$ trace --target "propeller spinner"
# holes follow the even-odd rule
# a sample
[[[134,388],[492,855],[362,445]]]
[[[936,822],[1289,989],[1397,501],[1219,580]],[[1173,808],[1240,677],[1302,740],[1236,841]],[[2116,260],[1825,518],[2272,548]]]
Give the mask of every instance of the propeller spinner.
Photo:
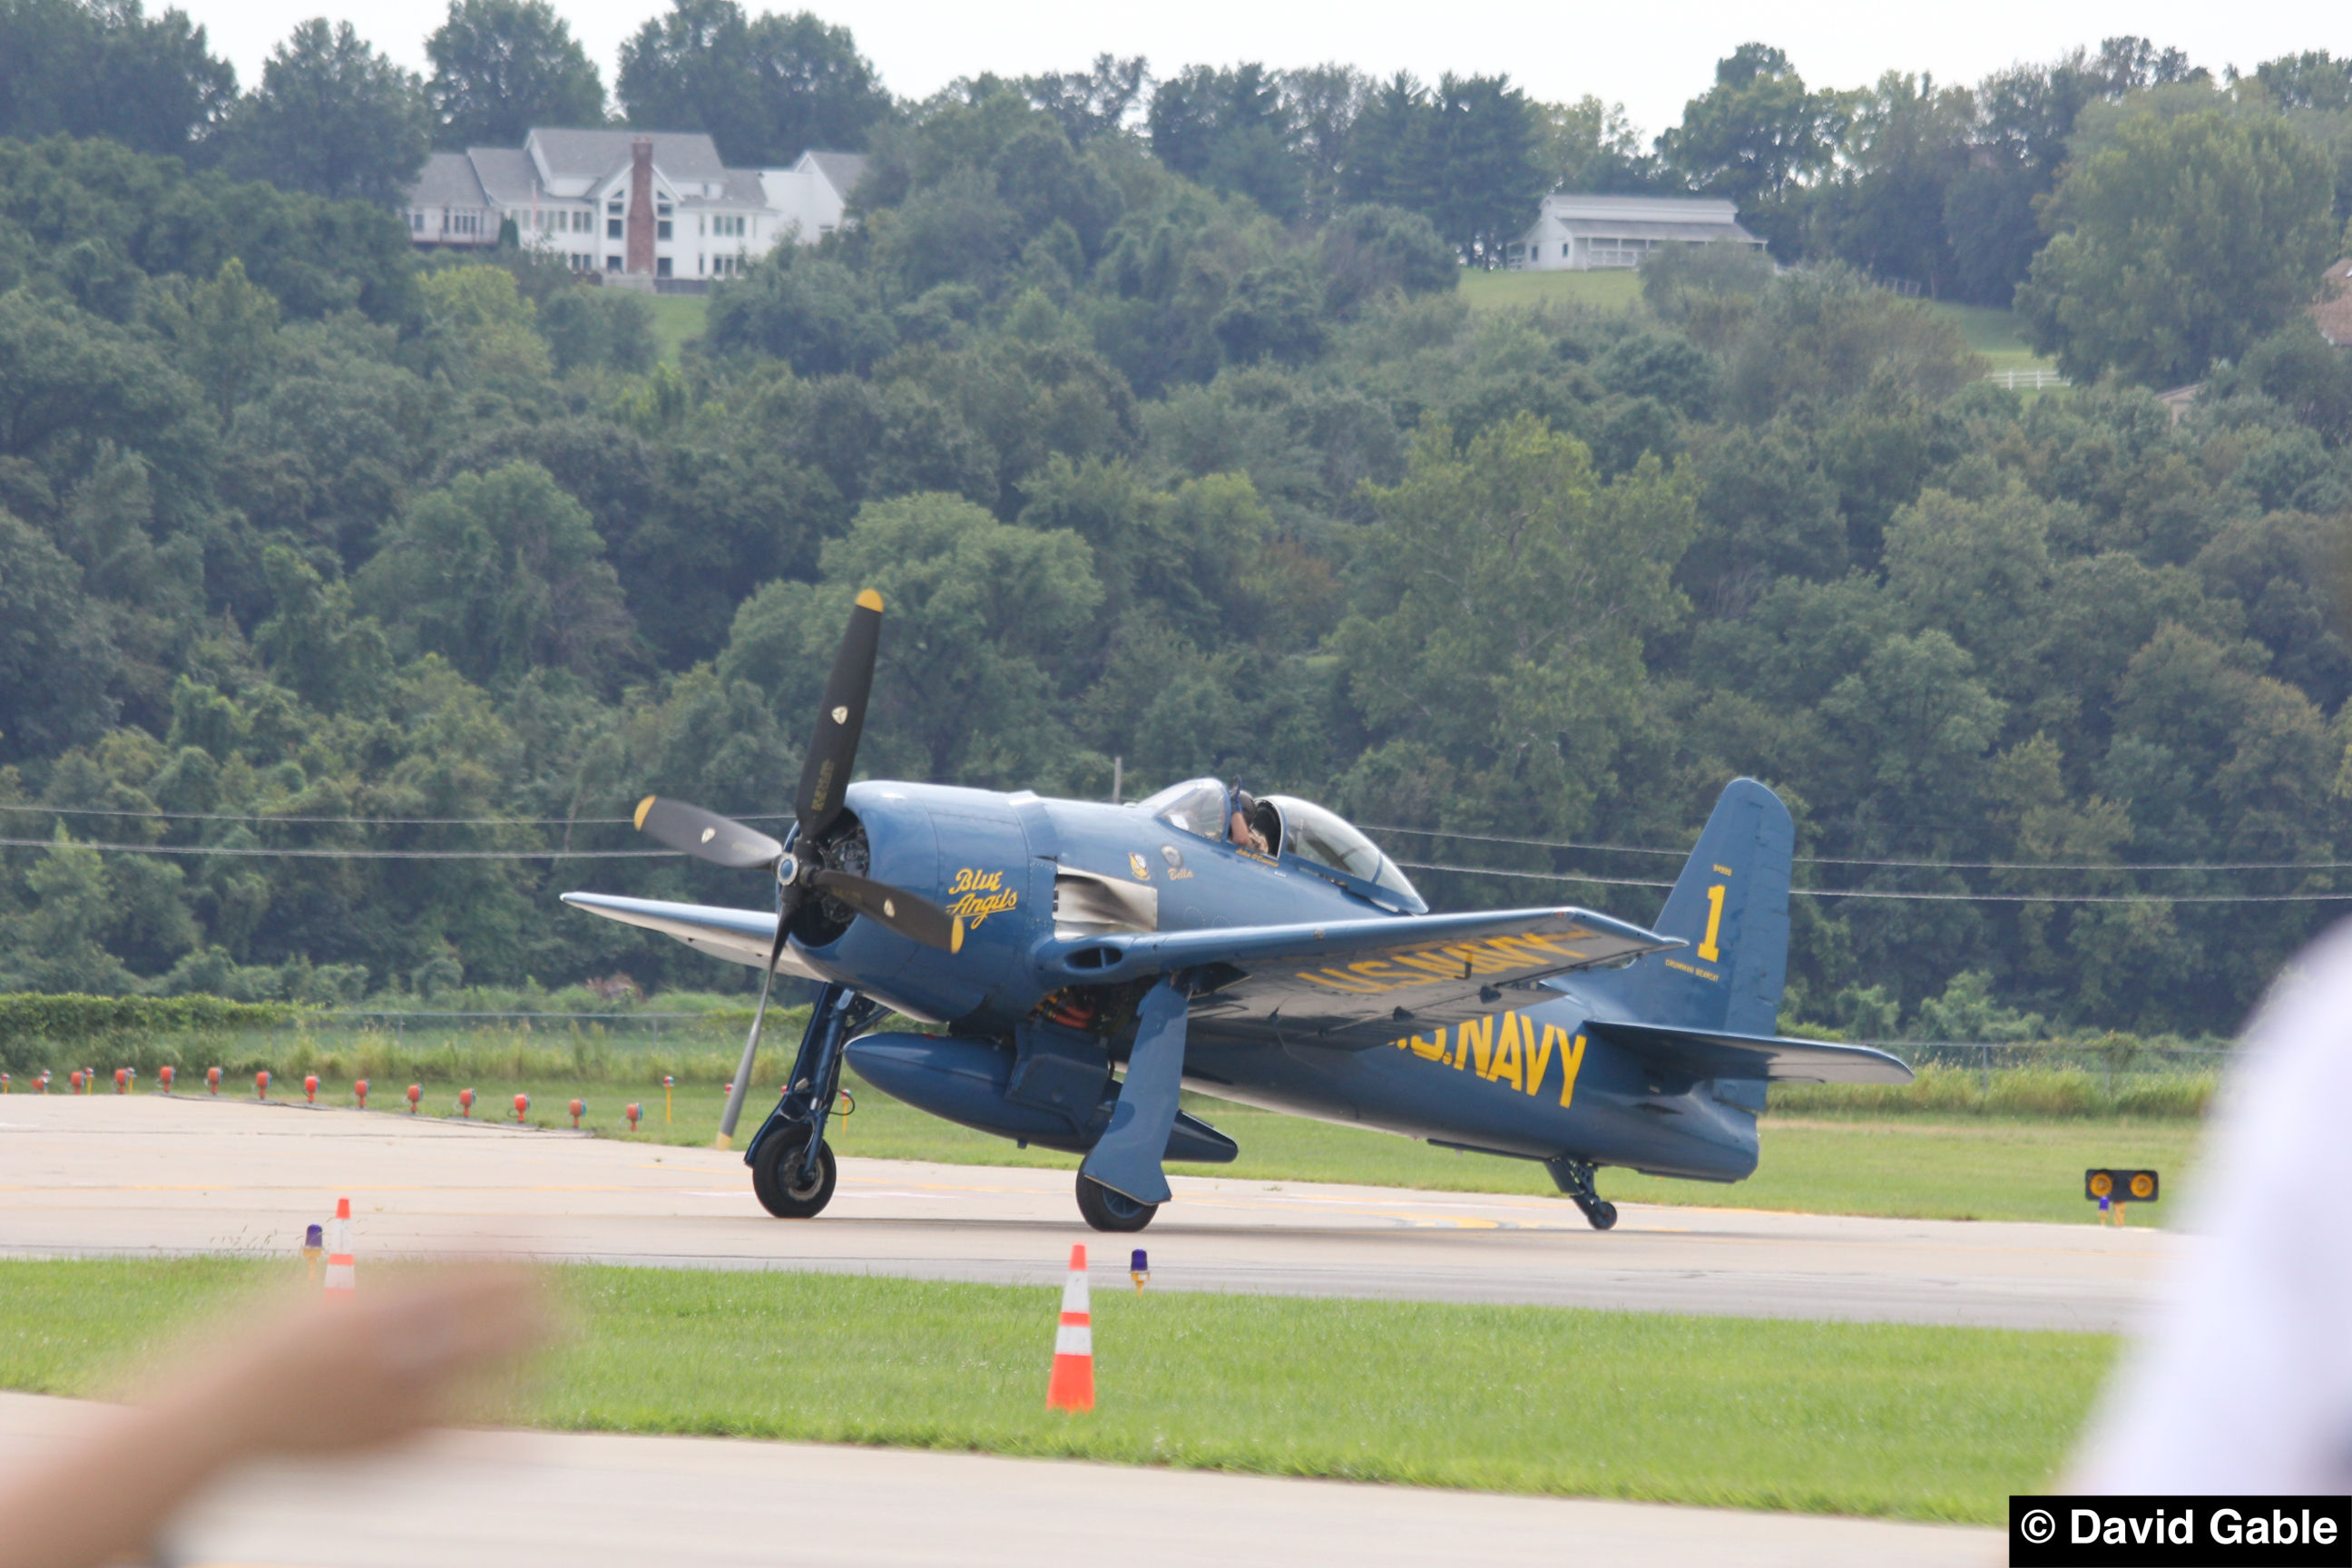
[[[883,601],[870,587],[859,593],[826,684],[794,803],[798,857],[773,837],[736,821],[682,802],[647,795],[634,814],[636,829],[669,847],[730,869],[772,869],[776,875],[778,923],[740,1067],[722,1118],[718,1145],[729,1146],[746,1093],[774,973],[795,916],[810,893],[824,895],[901,936],[950,953],[961,951],[963,922],[920,895],[820,864],[810,850],[839,819],[862,731],[877,659]]]

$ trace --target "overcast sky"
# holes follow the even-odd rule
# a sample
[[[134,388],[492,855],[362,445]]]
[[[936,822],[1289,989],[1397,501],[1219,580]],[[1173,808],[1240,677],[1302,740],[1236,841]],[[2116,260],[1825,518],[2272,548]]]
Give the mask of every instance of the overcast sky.
[[[819,15],[849,26],[894,93],[919,98],[961,75],[1076,68],[1099,52],[1145,56],[1161,72],[1190,63],[1258,60],[1280,67],[1343,60],[1381,75],[1406,68],[1421,76],[1507,72],[1538,99],[1568,100],[1591,93],[1623,104],[1647,134],[1677,121],[1683,103],[1707,84],[1715,59],[1751,37],[1778,45],[1813,85],[1856,86],[1892,68],[1969,81],[2017,59],[2038,60],[2116,33],[2142,34],[2218,70],[2307,48],[2352,53],[2352,8],[2263,0],[2228,5],[2200,0],[1978,0],[1961,6],[1870,0],[1815,0],[1801,5],[1693,0],[1655,3],[1448,5],[1423,0],[1366,0],[1315,5],[1262,0],[1192,0],[1147,7],[1070,0],[818,0]],[[424,69],[423,38],[446,16],[446,0],[174,0],[208,28],[212,44],[250,85],[270,48],[299,20],[321,14],[352,21],[370,40],[406,65]],[[667,0],[555,0],[611,85],[620,42]]]

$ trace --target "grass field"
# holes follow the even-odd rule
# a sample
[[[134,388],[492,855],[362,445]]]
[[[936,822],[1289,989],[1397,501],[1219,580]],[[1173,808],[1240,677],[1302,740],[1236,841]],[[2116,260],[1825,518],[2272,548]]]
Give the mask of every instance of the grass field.
[[[1773,1115],[1763,1121],[1759,1173],[1736,1185],[1674,1181],[1612,1170],[1601,1175],[1605,1195],[1637,1202],[1910,1217],[2093,1223],[2095,1214],[2081,1196],[2083,1169],[2097,1165],[2152,1166],[2164,1173],[2164,1205],[2137,1210],[2136,1222],[2159,1226],[2195,1188],[2194,1155],[2202,1125],[2193,1121],[2101,1118]],[[1294,1118],[1187,1094],[1186,1106],[1237,1140],[1242,1155],[1230,1166],[1171,1165],[1179,1173],[1471,1191],[1557,1194],[1549,1177],[1534,1163],[1452,1152],[1393,1135]],[[530,1123],[567,1128],[567,1102],[577,1094],[587,1101],[582,1125],[607,1135],[627,1136],[623,1110],[633,1100],[644,1110],[636,1138],[687,1146],[710,1143],[725,1098],[717,1084],[683,1084],[673,1092],[667,1122],[661,1088],[529,1079],[475,1079],[475,1119],[511,1121],[516,1092],[529,1093]],[[1078,1157],[1013,1143],[930,1117],[852,1080],[856,1114],[835,1120],[828,1138],[845,1155],[1076,1170]],[[427,1081],[421,1113],[453,1115],[459,1082]],[[371,1110],[404,1114],[405,1081],[373,1080]],[[773,1100],[760,1097],[747,1103],[738,1144],[755,1129]],[[347,1083],[322,1082],[320,1103],[351,1104]],[[300,1099],[299,1078],[273,1083],[273,1099]],[[251,1094],[250,1080],[223,1092]]]
[[[675,365],[679,363],[681,347],[688,341],[700,336],[704,330],[708,303],[708,296],[655,295],[647,298],[654,312],[654,326],[663,362]]]
[[[1043,1409],[1055,1290],[814,1275],[579,1268],[553,1270],[573,1326],[508,1418],[553,1428],[746,1436],[1045,1456],[1472,1489],[1996,1523],[2011,1492],[2040,1490],[2061,1462],[2115,1351],[2105,1336],[1407,1303],[1102,1291],[1094,1300],[1098,1409],[1089,1417],[1054,1416]],[[227,1260],[0,1262],[0,1386],[87,1395],[123,1388],[203,1321],[229,1317],[241,1292],[299,1268]]]
[[[1473,309],[1497,309],[1549,303],[1578,303],[1612,310],[1637,308],[1642,295],[1637,272],[1626,270],[1586,271],[1523,271],[1465,269],[1458,284],[1463,298]],[[1985,358],[1990,371],[2054,370],[2054,362],[2035,355],[2025,335],[2024,323],[2006,309],[1926,300],[1928,309],[1953,323],[1971,349]]]
[[[1551,303],[1575,303],[1612,310],[1632,310],[1642,299],[1638,274],[1632,270],[1579,271],[1520,271],[1465,268],[1460,277],[1459,291],[1473,309],[1496,309]]]

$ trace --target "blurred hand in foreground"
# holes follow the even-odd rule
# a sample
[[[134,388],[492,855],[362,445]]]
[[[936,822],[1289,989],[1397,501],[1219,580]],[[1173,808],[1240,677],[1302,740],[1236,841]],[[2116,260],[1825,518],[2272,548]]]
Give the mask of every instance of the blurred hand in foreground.
[[[458,1412],[468,1381],[506,1369],[545,1339],[550,1324],[540,1289],[529,1271],[471,1266],[374,1279],[362,1294],[332,1305],[313,1296],[278,1310],[238,1336],[243,1347],[168,1384],[138,1406],[114,1413],[59,1446],[48,1459],[0,1487],[0,1568],[82,1568],[149,1547],[168,1518],[203,1485],[240,1462],[276,1456],[334,1454],[378,1447]],[[89,1508],[87,1489],[91,1476],[108,1477],[106,1510]]]

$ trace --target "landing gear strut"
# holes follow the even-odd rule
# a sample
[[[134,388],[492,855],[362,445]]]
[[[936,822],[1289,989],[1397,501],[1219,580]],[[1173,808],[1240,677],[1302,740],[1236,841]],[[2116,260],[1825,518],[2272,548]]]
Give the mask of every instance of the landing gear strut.
[[[823,1136],[837,1096],[845,1045],[850,1036],[877,1010],[877,1005],[842,985],[827,984],[817,996],[784,1093],[746,1150],[745,1161],[751,1170],[755,1193],[770,1214],[781,1218],[812,1218],[828,1205],[836,1184],[835,1157]]]
[[[1561,1191],[1574,1202],[1595,1230],[1605,1231],[1612,1229],[1619,1218],[1615,1205],[1599,1196],[1594,1184],[1595,1167],[1591,1162],[1566,1156],[1546,1162],[1546,1167]]]

